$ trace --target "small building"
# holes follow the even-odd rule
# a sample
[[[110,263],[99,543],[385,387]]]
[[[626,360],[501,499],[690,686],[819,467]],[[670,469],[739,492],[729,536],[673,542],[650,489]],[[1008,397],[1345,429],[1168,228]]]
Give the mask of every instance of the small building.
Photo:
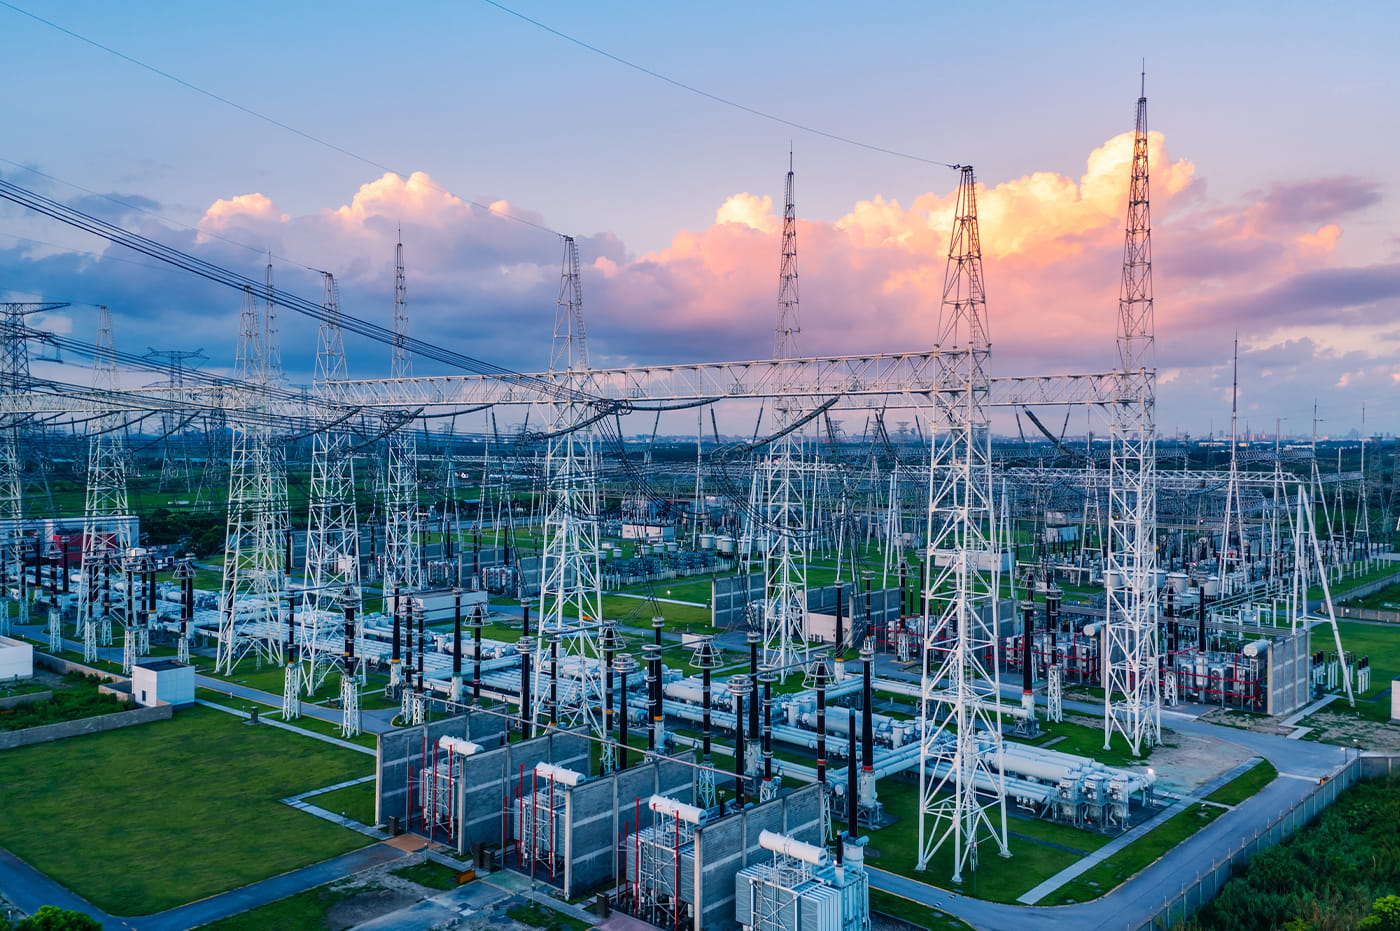
[[[138,706],[149,707],[163,702],[178,707],[192,705],[195,701],[195,666],[168,659],[161,658],[137,661],[133,666],[131,680],[132,696]]]
[[[1392,680],[1392,686],[1390,690],[1391,706],[1391,711],[1390,718],[1392,723],[1400,723],[1400,678]]]
[[[33,674],[33,647],[28,643],[8,637],[0,636],[0,681],[22,678],[31,678]]]

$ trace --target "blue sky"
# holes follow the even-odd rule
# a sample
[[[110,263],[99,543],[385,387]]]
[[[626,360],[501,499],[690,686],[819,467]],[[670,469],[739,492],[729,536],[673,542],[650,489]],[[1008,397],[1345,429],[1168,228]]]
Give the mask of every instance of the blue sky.
[[[1233,307],[1239,306],[1243,373],[1275,380],[1243,401],[1261,427],[1322,395],[1338,422],[1367,402],[1369,425],[1398,429],[1382,333],[1400,328],[1395,199],[1399,186],[1395,4],[1190,3],[1143,8],[1111,4],[562,4],[519,1],[511,8],[673,78],[803,124],[938,161],[975,163],[980,181],[1023,209],[1014,186],[1040,172],[1080,182],[1090,154],[1130,126],[1140,60],[1147,59],[1151,127],[1163,133],[1169,158],[1193,164],[1191,182],[1157,216],[1163,427],[1216,424]],[[851,307],[921,269],[942,268],[937,246],[878,279],[858,274],[888,237],[843,247],[831,240],[876,196],[911,213],[921,195],[941,203],[956,181],[950,170],[824,140],[699,98],[574,46],[484,2],[419,3],[393,15],[380,4],[18,2],[16,6],[385,167],[421,173],[463,198],[508,203],[553,229],[587,238],[585,286],[597,355],[613,364],[764,355],[770,327],[742,327],[774,310],[777,246],[762,221],[724,231],[715,211],[741,193],[779,198],[788,147],[796,149],[799,211],[822,263],[803,264],[804,348],[812,353],[922,348],[917,320],[867,315],[865,336],[842,329]],[[0,46],[11,92],[0,99],[0,158],[149,208],[131,222],[258,275],[255,249],[273,248],[288,282],[317,295],[292,265],[330,267],[340,275],[347,309],[387,317],[392,254],[291,228],[345,204],[383,171],[221,104],[0,5]],[[464,340],[463,350],[519,368],[543,367],[559,249],[551,235],[488,217],[467,234],[390,197],[373,221],[405,223],[415,326]],[[58,259],[54,246],[104,253],[104,246],[0,207],[0,287],[16,296],[112,303],[120,343],[191,340],[230,359],[238,298],[119,257]],[[987,260],[993,331],[1007,348],[1001,374],[1095,369],[1111,365],[1115,233],[1096,223],[1091,237],[1069,224],[1053,246],[1082,245],[1070,262]],[[1102,356],[1016,336],[1038,327],[1038,296],[1101,275]],[[290,223],[239,222],[219,232],[252,248],[193,242],[190,232],[217,200],[262,193]],[[1191,259],[1192,243],[1233,222],[1261,259],[1222,276]],[[83,194],[0,162],[3,177],[66,200]],[[352,372],[379,374],[378,348],[351,349]],[[291,326],[285,357],[293,370],[307,361]],[[519,320],[537,312],[539,340],[521,339]],[[703,299],[716,292],[744,307],[738,315]],[[692,251],[677,253],[675,236],[693,231]],[[91,315],[73,311],[75,333],[91,328]],[[1203,306],[1213,311],[1197,332],[1188,323]],[[1288,309],[1288,323],[1270,322],[1275,304]]]

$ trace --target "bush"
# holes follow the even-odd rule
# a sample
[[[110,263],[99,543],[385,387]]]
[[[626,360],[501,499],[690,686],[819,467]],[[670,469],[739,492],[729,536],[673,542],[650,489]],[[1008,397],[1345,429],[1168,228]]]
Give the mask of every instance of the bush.
[[[37,910],[31,917],[22,920],[14,926],[14,931],[102,931],[102,925],[87,914],[79,911],[63,909],[50,905],[46,905]]]

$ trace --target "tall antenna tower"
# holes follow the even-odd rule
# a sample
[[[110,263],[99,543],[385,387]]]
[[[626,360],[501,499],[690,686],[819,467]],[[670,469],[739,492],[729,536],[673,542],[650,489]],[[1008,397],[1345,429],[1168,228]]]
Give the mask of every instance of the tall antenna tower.
[[[934,414],[926,566],[928,605],[925,615],[922,671],[919,856],[916,868],[922,871],[945,842],[951,846],[952,881],[962,882],[964,868],[976,869],[980,841],[992,840],[1001,856],[1008,857],[1004,779],[979,753],[981,741],[1001,742],[1001,703],[998,674],[998,522],[993,511],[987,365],[990,353],[973,168],[962,166],[939,323],[939,372]],[[978,794],[979,780],[996,788],[990,799]]]
[[[1107,607],[1104,644],[1105,686],[1104,748],[1108,750],[1114,729],[1122,732],[1135,756],[1160,742],[1159,646],[1157,637],[1155,431],[1155,355],[1150,224],[1147,116],[1144,75],[1142,92],[1137,102],[1134,153],[1131,170],[1117,329],[1122,398],[1113,410],[1109,487],[1109,542],[1106,577]]]
[[[18,603],[17,621],[22,624],[28,621],[30,599],[25,572],[25,553],[32,544],[24,533],[23,506],[25,487],[22,452],[29,447],[29,419],[25,414],[0,414],[0,561],[0,587]],[[28,345],[30,334],[25,324],[25,316],[68,307],[68,303],[36,303],[0,302],[0,326],[4,329],[0,342],[0,394],[12,397],[29,390],[30,376]],[[0,606],[0,634],[9,633],[10,618],[7,606]]]
[[[361,582],[359,572],[359,547],[351,437],[347,431],[333,426],[317,432],[313,439],[304,589],[300,601],[299,641],[304,690],[311,695],[321,686],[342,651],[336,635],[342,630],[347,597],[358,618],[360,614]],[[346,379],[347,371],[337,285],[332,273],[323,272],[324,286],[323,307],[326,312],[318,331],[314,392],[325,404],[337,402],[335,383]]]
[[[401,422],[388,439],[386,495],[385,554],[383,588],[386,598],[398,590],[407,595],[418,592],[423,588],[421,551],[418,533],[417,441],[411,430],[411,419],[395,412]],[[408,318],[402,241],[395,251],[396,270],[391,363],[391,378],[407,379],[412,377],[412,361],[408,346]]]
[[[111,643],[112,599],[115,594],[114,583],[121,579],[121,564],[133,544],[133,518],[129,509],[126,454],[121,415],[108,411],[92,421],[88,455],[82,566],[79,584],[77,621],[83,638],[85,662],[96,662],[98,646]],[[95,392],[115,392],[117,385],[111,317],[107,307],[100,307],[92,382]],[[133,633],[129,628],[124,635],[129,639]]]
[[[550,701],[551,690],[544,675],[536,676],[528,714],[532,722],[541,722],[546,708],[551,708],[554,725],[586,728],[593,733],[601,733],[599,715],[603,702],[602,628],[598,523],[597,456],[587,424],[589,408],[573,398],[588,383],[589,371],[576,241],[566,235],[553,334],[550,373],[560,385],[556,400],[551,403],[545,464],[546,504],[544,545],[541,562],[540,621],[534,655],[553,659],[552,645],[558,645],[554,673],[558,702]]]
[[[187,443],[181,443],[178,452],[173,449],[176,442],[175,434],[179,428],[179,411],[173,406],[161,412],[162,446],[162,463],[159,487],[163,492],[178,483],[182,483],[187,493],[192,490],[192,477]],[[188,360],[209,358],[202,351],[160,350],[149,348],[144,358],[162,360],[170,374],[166,384],[177,391],[184,386],[184,363]]]
[[[232,423],[227,540],[220,605],[220,625],[216,670],[228,675],[248,652],[254,650],[259,662],[283,663],[282,618],[287,583],[283,550],[289,527],[284,445],[275,441],[272,424],[273,408],[266,391],[279,381],[278,355],[267,345],[276,332],[267,319],[271,292],[271,265],[268,269],[268,296],[261,313],[253,290],[245,287],[235,375],[253,387],[242,390],[242,409],[248,416]]]
[[[806,520],[803,481],[803,445],[798,430],[788,428],[801,416],[795,399],[780,397],[776,404],[778,439],[773,443],[764,466],[764,507],[756,513],[769,538],[765,553],[765,600],[762,617],[764,664],[775,671],[782,682],[804,660],[807,610],[806,573]],[[794,357],[797,348],[796,337],[800,331],[794,181],[790,152],[790,166],[786,176],[777,322],[775,332],[774,358],[780,360]]]

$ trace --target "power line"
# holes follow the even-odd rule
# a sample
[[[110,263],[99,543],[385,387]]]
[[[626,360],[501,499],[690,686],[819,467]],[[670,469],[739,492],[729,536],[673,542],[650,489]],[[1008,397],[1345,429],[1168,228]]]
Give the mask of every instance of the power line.
[[[194,83],[35,14],[5,0],[0,0],[0,5],[68,36],[233,109],[379,170],[406,177],[410,174],[384,164],[204,88]],[[441,193],[456,197],[495,216],[510,220],[556,236],[565,235],[547,226],[497,209],[492,206],[469,198],[463,198],[430,180],[429,184]]]
[[[493,0],[481,0],[489,5],[564,40],[626,67],[698,96],[770,121],[831,140],[884,154],[932,165],[958,170],[961,166],[864,142],[803,124],[769,113],[683,82],[607,51],[543,23]]]

